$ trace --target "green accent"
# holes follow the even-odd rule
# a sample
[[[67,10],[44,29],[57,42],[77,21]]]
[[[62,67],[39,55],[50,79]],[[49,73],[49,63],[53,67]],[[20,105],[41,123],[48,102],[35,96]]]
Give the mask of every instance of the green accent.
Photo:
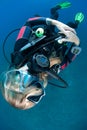
[[[44,34],[44,29],[42,28],[38,28],[35,33],[36,36],[38,37],[42,37]]]
[[[61,8],[61,9],[70,7],[71,5],[71,3],[67,1],[63,2],[62,2],[57,5],[58,6],[62,7]]]
[[[67,43],[64,43],[64,46],[67,46]]]
[[[79,21],[80,24],[84,19],[84,14],[81,12],[80,12],[76,14],[75,17],[75,21]]]

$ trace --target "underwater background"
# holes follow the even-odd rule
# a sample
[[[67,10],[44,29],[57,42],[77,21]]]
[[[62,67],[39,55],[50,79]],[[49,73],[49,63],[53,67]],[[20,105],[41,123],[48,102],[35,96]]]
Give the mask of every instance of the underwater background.
[[[85,17],[84,21],[80,24],[78,29],[77,30],[78,35],[81,41],[82,52],[81,53],[76,59],[73,63],[72,63],[62,72],[61,73],[62,77],[68,82],[69,86],[69,87],[65,89],[61,88],[53,87],[55,86],[48,85],[46,89],[46,95],[39,104],[31,109],[27,110],[19,110],[14,108],[7,103],[4,99],[0,92],[0,130],[54,130],[87,130],[87,0],[69,0],[72,4],[73,5],[69,8],[65,9],[61,9],[59,12],[60,15],[59,18],[60,21],[66,23],[69,21],[74,21],[74,17],[77,12],[83,12],[85,16]],[[7,0],[0,0],[0,54],[0,73],[1,73],[7,70],[9,64],[6,61],[3,54],[3,50],[2,48],[3,42],[7,34],[14,29],[19,28],[25,23],[28,18],[34,16],[34,14],[39,14],[42,16],[46,17],[50,17],[50,8],[61,2],[61,0]],[[5,48],[6,53],[8,58],[10,58],[10,54],[13,50],[14,43],[18,32],[16,32],[10,36],[7,41]],[[56,83],[57,85],[57,81],[55,81]]]

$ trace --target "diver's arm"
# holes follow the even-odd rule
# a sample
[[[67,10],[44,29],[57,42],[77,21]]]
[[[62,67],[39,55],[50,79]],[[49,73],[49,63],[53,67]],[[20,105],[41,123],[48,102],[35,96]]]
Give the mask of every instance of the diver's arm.
[[[75,55],[70,52],[68,54],[64,59],[60,65],[60,71],[65,69],[74,59],[75,61],[76,56],[77,55]]]
[[[74,61],[75,59],[80,53],[82,49],[81,48],[76,46],[73,44],[67,54],[66,56],[65,54],[65,57],[61,64],[60,65],[60,70],[62,70],[66,68],[71,62],[72,64],[73,59]]]

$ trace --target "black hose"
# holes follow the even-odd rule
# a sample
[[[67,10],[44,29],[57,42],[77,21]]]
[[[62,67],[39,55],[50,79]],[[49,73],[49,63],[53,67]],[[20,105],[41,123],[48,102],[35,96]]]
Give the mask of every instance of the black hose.
[[[63,86],[53,83],[49,81],[48,82],[49,84],[56,87],[63,88],[67,88],[67,86]]]
[[[6,37],[4,40],[2,48],[3,50],[3,54],[6,60],[10,65],[11,63],[10,61],[7,57],[5,51],[5,45],[9,36],[13,33],[20,30],[20,28],[16,29],[15,29],[10,32]]]
[[[51,70],[47,70],[49,71],[46,71],[48,75],[49,75],[55,79],[59,80],[60,82],[64,84],[64,86],[60,85],[57,85],[49,81],[48,83],[52,85],[54,85],[61,88],[67,88],[68,87],[68,83],[64,80],[57,74],[53,71]]]

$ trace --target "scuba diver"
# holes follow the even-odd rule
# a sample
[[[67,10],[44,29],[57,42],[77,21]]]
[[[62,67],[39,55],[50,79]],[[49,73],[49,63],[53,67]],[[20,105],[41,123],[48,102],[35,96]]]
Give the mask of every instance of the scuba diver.
[[[49,83],[47,77],[50,76],[64,83],[65,87],[68,85],[59,75],[59,72],[65,68],[68,64],[72,62],[75,57],[81,52],[80,43],[80,41],[77,35],[75,30],[78,26],[83,20],[84,16],[81,12],[76,14],[75,18],[75,22],[69,22],[67,25],[57,20],[59,16],[58,15],[58,10],[60,9],[67,8],[71,6],[71,2],[64,2],[59,4],[52,8],[51,9],[51,18],[47,18],[38,16],[38,17],[29,18],[28,20],[20,30],[16,40],[14,48],[14,52],[11,53],[11,63],[9,69],[4,75],[5,76],[1,76],[2,80],[1,84],[1,88],[4,98],[13,106],[20,109],[28,109],[34,106],[39,103],[42,98],[45,94],[45,89],[48,83],[52,84],[49,80]]]

